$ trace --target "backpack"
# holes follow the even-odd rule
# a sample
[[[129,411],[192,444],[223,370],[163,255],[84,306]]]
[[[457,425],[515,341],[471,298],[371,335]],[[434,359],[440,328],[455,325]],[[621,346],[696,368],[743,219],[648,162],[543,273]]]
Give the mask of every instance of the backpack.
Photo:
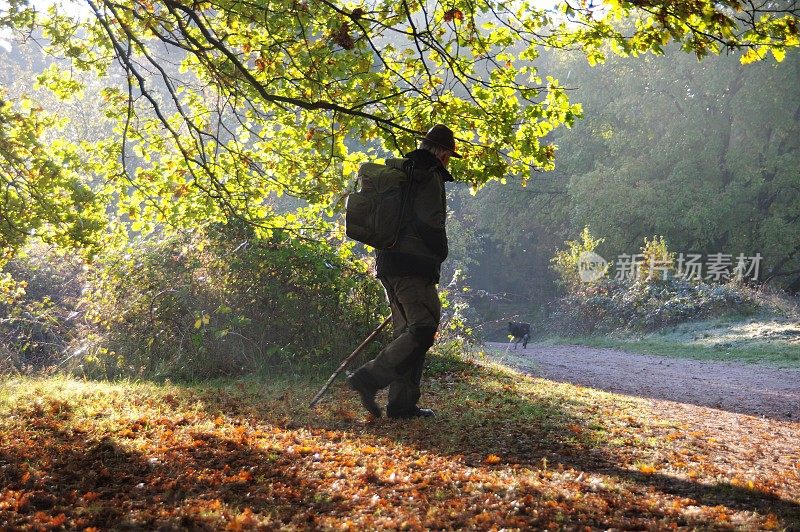
[[[389,249],[396,243],[404,223],[408,209],[407,203],[411,194],[409,183],[409,177],[413,170],[413,166],[408,159],[394,159],[387,161],[387,165],[367,162],[361,165],[358,172],[358,180],[359,190],[348,195],[345,207],[345,230],[348,237],[378,249]],[[410,166],[408,173],[404,170]]]

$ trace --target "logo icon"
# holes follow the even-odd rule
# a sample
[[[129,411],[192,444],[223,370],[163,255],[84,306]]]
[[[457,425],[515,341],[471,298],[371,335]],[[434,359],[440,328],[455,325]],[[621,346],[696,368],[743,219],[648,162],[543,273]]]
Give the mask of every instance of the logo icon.
[[[607,261],[599,255],[593,252],[584,251],[579,255],[577,264],[579,276],[582,282],[593,282],[603,277],[607,269],[608,265]]]

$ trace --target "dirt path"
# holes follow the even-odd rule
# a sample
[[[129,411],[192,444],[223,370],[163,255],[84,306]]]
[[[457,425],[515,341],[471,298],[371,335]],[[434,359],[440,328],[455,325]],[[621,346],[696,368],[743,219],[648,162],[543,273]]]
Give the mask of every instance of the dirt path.
[[[800,370],[780,369],[740,363],[699,361],[638,354],[615,349],[568,345],[550,345],[530,344],[523,350],[520,344],[517,350],[505,343],[487,343],[487,353],[496,360],[511,365],[534,375],[553,380],[572,383],[612,392],[708,407],[731,412],[765,417],[776,420],[800,422]]]

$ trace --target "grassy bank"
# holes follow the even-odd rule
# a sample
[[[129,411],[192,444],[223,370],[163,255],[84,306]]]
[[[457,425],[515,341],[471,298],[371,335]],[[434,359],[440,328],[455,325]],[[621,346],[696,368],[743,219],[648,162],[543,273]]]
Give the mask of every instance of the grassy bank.
[[[86,381],[63,378],[5,378],[0,385],[0,527],[29,528],[105,529],[110,527],[238,529],[286,527],[291,529],[440,528],[653,528],[683,527],[764,529],[800,526],[800,485],[795,456],[772,457],[775,431],[768,421],[748,417],[734,428],[704,426],[695,416],[653,411],[646,401],[525,376],[501,366],[472,359],[432,357],[425,384],[424,404],[440,411],[434,420],[366,420],[353,394],[339,384],[314,412],[305,407],[324,378],[287,377],[253,378],[192,385]],[[794,425],[779,426],[796,439],[800,430]]]
[[[548,336],[540,340],[545,343],[571,343],[595,347],[617,348],[642,353],[670,357],[741,362],[773,365],[786,368],[800,368],[800,322],[783,318],[750,317],[707,320],[684,323],[663,331],[645,334],[640,334],[628,332],[601,336]]]

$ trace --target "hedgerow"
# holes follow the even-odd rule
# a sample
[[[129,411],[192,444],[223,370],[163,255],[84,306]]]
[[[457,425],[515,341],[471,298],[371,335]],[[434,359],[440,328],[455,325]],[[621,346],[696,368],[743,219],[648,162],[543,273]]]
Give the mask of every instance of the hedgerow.
[[[551,306],[549,328],[555,332],[565,334],[582,334],[605,333],[621,329],[635,331],[652,331],[691,320],[734,315],[751,315],[761,307],[755,298],[753,289],[732,283],[714,284],[674,277],[656,281],[603,279],[595,283],[579,286],[554,302]]]
[[[81,357],[80,370],[88,374],[106,377],[125,375],[173,376],[194,379],[305,365],[328,365],[353,346],[353,339],[366,335],[383,311],[383,294],[378,283],[370,276],[362,263],[324,242],[297,239],[278,233],[267,239],[258,239],[245,227],[215,225],[192,233],[137,242],[121,251],[106,254],[89,273],[83,298],[87,320],[93,327],[79,348],[87,353]]]

